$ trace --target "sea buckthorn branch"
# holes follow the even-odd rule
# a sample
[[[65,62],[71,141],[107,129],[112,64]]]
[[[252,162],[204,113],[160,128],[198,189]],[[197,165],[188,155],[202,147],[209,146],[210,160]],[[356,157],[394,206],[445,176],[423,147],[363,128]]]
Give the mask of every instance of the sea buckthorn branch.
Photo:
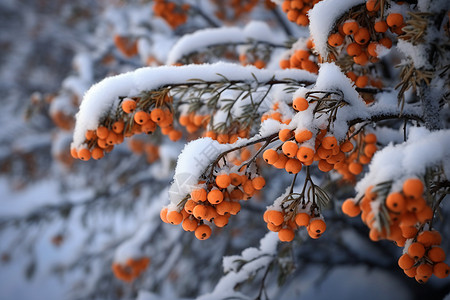
[[[218,164],[220,160],[225,158],[227,154],[247,147],[251,145],[257,144],[262,142],[266,142],[265,143],[252,158],[248,162],[238,168],[241,169],[241,167],[246,165],[247,167],[255,160],[257,155],[265,148],[270,144],[278,139],[278,133],[275,133],[268,136],[258,138],[253,140],[253,139],[249,141],[242,145],[237,146],[223,152],[219,155],[217,157],[206,169],[203,173],[203,177],[207,174],[209,175],[204,178],[210,181],[213,177],[213,175],[215,168]]]
[[[204,55],[209,55],[212,57],[222,57],[223,52],[228,54],[226,55],[230,55],[231,53],[236,54],[235,59],[239,59],[237,53],[237,47],[242,46],[246,47],[248,52],[269,51],[274,48],[279,48],[286,49],[289,47],[287,45],[277,44],[262,40],[256,40],[252,39],[245,42],[229,42],[229,41],[221,43],[210,44],[203,47],[203,49],[197,49],[187,53],[185,53],[175,62],[185,64],[194,63],[203,63],[208,61],[208,58],[204,57]],[[264,46],[263,50],[260,49],[260,46]],[[201,59],[197,56],[202,56]]]
[[[404,111],[400,114],[396,112],[392,113],[385,113],[387,112],[380,113],[376,113],[372,115],[367,118],[354,118],[350,120],[347,121],[347,123],[350,127],[360,123],[368,122],[371,123],[378,122],[386,120],[399,120],[397,119],[416,121],[424,124],[424,120],[423,120],[421,115],[413,113],[414,112],[406,112]]]

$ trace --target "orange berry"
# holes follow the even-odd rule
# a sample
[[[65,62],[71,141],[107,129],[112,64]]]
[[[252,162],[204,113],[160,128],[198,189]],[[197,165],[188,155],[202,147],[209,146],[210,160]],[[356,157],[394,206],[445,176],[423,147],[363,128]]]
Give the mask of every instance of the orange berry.
[[[380,21],[376,21],[374,25],[374,29],[376,32],[383,33],[387,31],[388,27],[387,23],[383,20],[378,20]]]
[[[308,227],[309,227],[309,229],[312,233],[321,234],[326,231],[326,223],[321,219],[315,219],[311,221]]]
[[[241,185],[243,181],[242,176],[236,173],[233,173],[229,174],[229,175],[231,182],[232,185],[237,186]]]
[[[364,75],[363,76],[359,76],[356,81],[355,84],[357,87],[362,88],[366,87],[366,86],[368,83],[368,76]]]
[[[218,216],[218,214],[216,210],[213,206],[206,206],[206,214],[204,218],[206,220],[210,222],[217,216]]]
[[[284,169],[285,167],[285,165],[289,158],[282,153],[280,153],[279,156],[278,160],[273,164],[274,167],[278,169]]]
[[[181,213],[176,211],[169,211],[166,217],[168,222],[174,225],[178,225],[179,224],[183,221],[183,217]]]
[[[171,130],[169,133],[169,138],[170,140],[175,142],[176,141],[180,140],[182,136],[182,132],[178,130]]]
[[[70,151],[71,156],[75,159],[78,159],[79,158],[78,155],[76,148],[71,148]]]
[[[196,230],[198,226],[198,220],[189,218],[187,218],[183,220],[182,224],[182,228],[186,231],[192,232]]]
[[[230,202],[231,207],[230,212],[230,214],[235,215],[241,210],[241,206],[239,202]]]
[[[419,234],[417,238],[417,241],[423,244],[425,247],[429,247],[433,245],[440,245],[442,240],[442,238],[439,232],[434,230],[430,230],[432,231],[424,231]]]
[[[421,211],[415,213],[419,222],[423,224],[424,223],[427,221],[432,219],[433,217],[433,212],[430,206],[426,205]]]
[[[224,189],[228,187],[231,183],[231,179],[229,175],[227,174],[220,174],[219,176],[218,174],[215,180],[216,184],[219,188]]]
[[[310,55],[310,52],[306,50],[298,50],[295,53],[295,57],[296,55],[297,59],[301,61],[308,60]]]
[[[342,205],[342,209],[343,213],[351,217],[355,217],[360,214],[361,210],[360,206],[359,205],[355,203],[353,199],[348,199],[344,201]]]
[[[409,198],[406,203],[406,209],[411,212],[415,213],[419,213],[420,212],[427,206],[426,202],[423,197],[418,197],[420,198]],[[417,215],[416,216],[417,218]]]
[[[136,102],[133,99],[127,98],[125,99],[124,99],[121,106],[123,111],[126,113],[133,113],[135,110],[137,106]]]
[[[160,212],[160,216],[161,220],[165,223],[168,223],[167,216],[168,210],[167,206],[166,208],[163,208]]]
[[[380,45],[381,44],[388,49],[390,49],[392,46],[392,41],[389,37],[385,37],[379,40]]]
[[[348,55],[353,56],[357,56],[361,54],[362,53],[362,49],[360,45],[354,42],[348,45],[346,49]]]
[[[255,188],[254,188],[251,180],[247,180],[243,185],[243,191],[248,195],[253,195],[255,191]]]
[[[376,145],[374,144],[366,144],[366,146],[364,148],[364,154],[369,157],[372,157],[374,154],[378,149]]]
[[[275,232],[279,232],[282,228],[282,226],[280,225],[277,226],[272,223],[268,222],[267,224],[267,228],[271,231]]]
[[[277,152],[273,149],[266,149],[263,154],[263,158],[268,164],[272,165],[278,160],[279,156]]]
[[[78,158],[82,160],[87,161],[91,158],[91,153],[88,148],[84,148],[80,150],[79,150],[77,154],[78,154]]]
[[[338,144],[337,139],[333,136],[327,136],[323,138],[321,146],[326,149],[331,149],[335,148]]]
[[[405,200],[402,194],[398,192],[392,192],[394,193],[390,193],[386,198],[386,204],[387,208],[394,212],[403,212],[405,209]]]
[[[362,26],[354,36],[354,40],[357,41],[355,42],[361,45],[365,45],[370,39],[370,34],[368,29],[363,27]]]
[[[333,47],[336,47],[342,45],[344,41],[344,37],[339,33],[333,33],[335,34],[331,34],[328,38],[328,44]]]
[[[298,226],[305,226],[305,227],[309,225],[310,220],[310,216],[306,213],[297,213],[295,217],[295,222],[297,225]]]
[[[331,171],[334,167],[335,166],[329,163],[325,160],[324,161],[323,159],[319,161],[318,166],[319,170],[321,170],[323,172],[327,172]]]
[[[351,174],[357,175],[361,173],[363,169],[363,168],[362,164],[355,162],[353,162],[349,164],[348,168]]]
[[[286,162],[285,167],[286,172],[290,173],[291,174],[296,174],[300,172],[302,168],[302,164],[298,159],[294,158],[291,158]]]
[[[315,153],[314,150],[308,147],[303,146],[299,148],[297,152],[297,157],[301,162],[305,162],[309,161],[313,159]]]
[[[373,42],[369,43],[369,44],[367,48],[367,53],[373,57],[378,57],[377,48],[379,44],[376,42]]]
[[[366,3],[366,9],[371,12],[374,11],[376,11],[380,9],[380,5],[379,0],[368,0]]]
[[[103,126],[99,126],[96,130],[96,134],[99,139],[106,139],[109,133],[109,132],[108,128],[107,128]]]
[[[267,217],[268,221],[276,226],[278,226],[282,224],[284,220],[284,215],[282,212],[273,210],[268,210],[267,215]]]
[[[150,118],[149,114],[147,112],[141,111],[139,111],[135,113],[133,119],[134,117],[134,121],[138,124],[141,125],[147,122]]]
[[[392,28],[399,27],[403,24],[403,17],[401,14],[397,13],[392,13],[388,15],[386,19],[386,22],[389,27],[394,27]]]
[[[401,220],[401,225],[406,226],[415,226],[415,225],[417,222],[417,218],[415,214],[410,212],[405,212],[407,213],[403,213]]]
[[[283,60],[280,60],[279,65],[281,69],[286,69],[290,67],[290,63],[289,60],[285,59],[281,59]]]
[[[113,123],[112,128],[113,131],[118,134],[122,133],[124,129],[124,125],[125,125],[123,120],[119,120],[121,121],[117,121]]]
[[[279,139],[284,142],[291,138],[293,136],[293,132],[289,129],[282,129],[281,131],[280,129],[278,136],[279,134]]]
[[[412,178],[405,180],[403,184],[403,192],[407,198],[408,197],[418,198],[422,195],[424,190],[424,186],[421,180],[417,178]]]
[[[215,206],[216,208],[217,213],[220,215],[224,215],[228,213],[232,210],[231,202],[229,201],[223,201],[221,202]]]
[[[446,256],[445,251],[440,247],[433,247],[427,251],[427,256],[431,261],[436,263],[445,261]]]
[[[185,211],[189,213],[190,214],[194,213],[193,212],[194,207],[197,205],[196,201],[189,199],[191,200],[187,200],[184,206]]]
[[[265,177],[260,176],[256,176],[258,177],[253,178],[251,182],[252,185],[255,190],[260,190],[265,186],[266,182],[264,178]]]
[[[98,147],[94,147],[91,154],[92,158],[96,160],[100,159],[104,157],[104,152],[102,148]]]
[[[97,137],[96,134],[94,130],[87,130],[85,133],[85,138],[88,140],[93,140]]]
[[[220,190],[216,189],[214,189],[210,191],[207,196],[207,200],[212,204],[217,204],[223,201],[223,194]]]
[[[304,14],[300,14],[297,19],[296,22],[297,25],[302,26],[307,26],[309,24],[309,20],[307,16]]]
[[[417,267],[413,267],[409,269],[405,269],[404,272],[408,277],[412,278],[416,276],[416,271]]]
[[[279,231],[278,232],[278,238],[283,242],[289,242],[293,240],[295,236],[295,234],[293,230],[288,228],[284,228]]]
[[[228,219],[229,221],[228,217],[221,215],[216,216],[213,220],[214,224],[218,227],[223,227],[228,224]]]
[[[159,108],[154,108],[150,113],[150,117],[153,122],[158,123],[162,122],[164,120],[165,116],[165,114],[163,110]]]
[[[296,142],[291,141],[287,141],[283,143],[282,149],[283,153],[287,156],[291,158],[296,156],[298,150],[298,146]]]
[[[301,97],[296,97],[293,101],[293,105],[292,103],[293,108],[297,111],[303,111],[307,109],[309,105],[309,103],[305,98]]]
[[[429,279],[433,273],[433,267],[426,263],[423,263],[417,267],[416,272],[416,278],[419,277],[423,280],[424,279]],[[420,283],[420,280],[419,281]]]
[[[306,60],[301,62],[301,68],[309,72],[313,73],[317,73],[318,71],[318,65],[314,62],[310,60]]]
[[[406,270],[412,268],[415,262],[415,260],[409,256],[409,255],[405,253],[398,259],[398,265],[399,265],[401,269]]]
[[[345,153],[347,153],[353,150],[354,147],[353,144],[349,141],[348,140],[346,141],[340,145],[340,150]]]
[[[418,243],[420,242],[415,242],[410,245],[407,252],[409,256],[417,260],[423,257],[425,253],[425,249],[423,245],[424,244]]]
[[[193,212],[194,217],[199,220],[205,219],[207,214],[207,207],[205,205],[199,204],[194,207]]]
[[[345,34],[347,35],[351,35],[357,33],[359,29],[359,24],[354,20],[347,20],[343,25],[342,29]]]
[[[321,146],[317,149],[317,154],[320,159],[324,159],[325,160],[331,157],[332,155],[332,150],[330,149],[326,149]]]
[[[313,133],[310,131],[306,129],[304,129],[302,130],[296,131],[295,135],[295,139],[298,143],[302,143],[309,140],[313,137]]]
[[[360,55],[356,56],[353,57],[353,61],[357,64],[364,66],[365,65],[368,63],[368,59],[369,59],[367,54],[365,53],[367,52],[362,52]]]
[[[207,197],[207,191],[205,189],[201,188],[199,189],[193,190],[191,193],[191,197],[193,201],[199,202],[203,202],[206,201]]]
[[[442,262],[435,264],[433,268],[433,272],[435,276],[442,279],[447,277],[450,273],[450,266],[443,262]]]
[[[195,233],[196,238],[200,240],[205,240],[209,238],[212,232],[211,228],[207,225],[205,224],[201,224],[203,225],[200,225],[196,228]]]

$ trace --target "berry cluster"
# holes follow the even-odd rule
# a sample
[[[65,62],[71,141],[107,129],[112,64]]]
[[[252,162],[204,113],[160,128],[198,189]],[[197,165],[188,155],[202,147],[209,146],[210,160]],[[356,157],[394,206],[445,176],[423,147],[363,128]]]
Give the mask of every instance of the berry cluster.
[[[283,242],[289,242],[293,240],[295,236],[295,230],[301,227],[306,227],[309,236],[314,239],[318,238],[326,231],[326,224],[323,218],[316,210],[317,206],[305,204],[297,205],[295,201],[285,209],[277,210],[270,208],[265,212],[263,217],[268,229],[274,232],[278,232],[279,239]]]
[[[150,260],[147,256],[139,259],[134,259],[130,258],[124,265],[117,263],[113,263],[112,269],[116,277],[117,278],[124,281],[129,282],[133,281],[136,278],[148,267]]]
[[[148,142],[138,139],[132,138],[128,140],[128,146],[132,152],[139,155],[143,155],[144,154],[148,163],[152,163],[159,159],[159,148],[158,146]]]
[[[250,65],[253,65],[259,69],[262,69],[266,67],[266,59],[263,58],[265,57],[259,57],[256,53],[252,53],[251,52],[247,53],[243,53],[239,55],[239,60],[242,66]]]
[[[128,57],[132,57],[138,54],[137,39],[131,39],[128,37],[117,34],[115,35],[114,36],[114,43],[116,47],[124,56]]]
[[[235,172],[227,173],[223,171],[216,175],[213,183],[208,185],[204,182],[199,182],[199,187],[193,190],[180,205],[182,209],[171,209],[164,207],[161,211],[160,216],[163,222],[175,225],[182,224],[183,230],[194,232],[196,237],[200,240],[205,240],[209,238],[212,231],[210,225],[213,224],[218,227],[222,227],[226,225],[231,215],[235,215],[240,211],[241,207],[240,200],[247,200],[264,187],[265,183],[265,179],[261,176],[255,176],[251,177],[241,172]]]
[[[318,66],[316,62],[316,55],[312,51],[314,45],[311,39],[306,40],[306,49],[290,50],[293,51],[289,58],[281,59],[279,64],[281,69],[294,68],[298,69],[302,69],[312,73],[318,73]]]
[[[344,180],[353,182],[355,180],[355,176],[360,174],[363,170],[363,166],[369,163],[375,153],[378,149],[376,145],[377,138],[374,133],[365,134],[362,132],[354,136],[354,140],[356,141],[356,147],[349,141],[344,142],[341,146],[341,150],[347,154],[344,160],[337,164],[335,164],[334,169],[343,176]]]
[[[446,255],[443,249],[440,246],[442,238],[438,231],[432,230],[426,230],[419,233],[416,238],[412,240],[410,245],[405,248],[405,253],[399,258],[398,263],[408,277],[413,277],[420,283],[426,283],[433,273],[437,278],[446,278],[450,273],[450,266],[444,262]]]
[[[162,18],[174,29],[187,22],[188,17],[188,11],[190,8],[190,4],[185,4],[179,5],[175,2],[164,0],[156,0],[153,9],[154,15]]]
[[[300,26],[309,26],[309,20],[307,14],[309,10],[313,8],[316,3],[320,2],[320,0],[284,0],[282,4],[282,9],[287,15],[288,20],[295,23]]]
[[[122,143],[125,137],[130,137],[136,134],[144,133],[151,134],[159,127],[161,128],[161,133],[168,136],[173,141],[178,141],[182,136],[182,132],[173,128],[173,115],[171,105],[172,100],[166,93],[162,101],[154,101],[154,99],[140,98],[124,98],[116,114],[117,119],[105,119],[102,123],[96,130],[89,130],[85,132],[85,139],[84,147],[78,150],[75,148],[71,148],[72,157],[87,161],[91,158],[98,160],[103,157],[105,152],[109,152],[113,149],[114,145]],[[163,102],[158,106],[158,102]]]
[[[271,110],[268,111],[262,115],[261,119],[261,123],[269,119],[274,120],[287,125],[291,122],[291,119],[287,117],[280,111],[280,107],[278,102],[277,102],[273,104]]]
[[[340,144],[334,136],[330,134],[325,130],[320,130],[313,141],[314,133],[306,128],[302,129],[298,128],[294,130],[288,129],[283,129],[279,131],[279,139],[283,142],[282,146],[275,149],[267,149],[263,154],[263,159],[269,164],[279,169],[285,169],[288,173],[295,174],[301,171],[302,165],[307,166],[311,165],[318,160],[318,169],[324,172],[328,172],[344,161],[346,157],[344,152],[350,152],[354,147],[345,141]],[[294,109],[301,111],[307,109],[309,103],[305,98],[299,97],[294,100],[293,105]]]
[[[445,255],[441,248],[437,247],[441,242],[441,237],[437,231],[429,230],[424,230],[425,226],[433,217],[433,211],[424,198],[424,184],[419,178],[409,178],[403,182],[402,191],[383,193],[383,189],[389,189],[390,185],[385,187],[381,184],[376,187],[371,186],[367,188],[363,197],[358,201],[347,199],[342,206],[342,211],[351,218],[361,214],[361,219],[370,229],[369,238],[374,241],[385,239],[393,241],[400,247],[405,247],[407,252],[399,259],[399,264],[408,276],[413,277],[420,282],[426,282],[433,272],[433,268],[436,268],[435,275],[441,279],[449,274],[449,267],[444,263]],[[382,215],[388,215],[388,220],[384,219]]]
[[[364,12],[357,11],[347,19],[341,21],[339,26],[337,32],[330,34],[328,38],[328,43],[331,48],[336,48],[345,46],[346,53],[352,58],[354,63],[364,66],[369,62],[377,62],[381,45],[388,49],[392,47],[392,39],[387,35],[388,29],[392,34],[399,35],[403,34],[402,28],[405,26],[403,15],[399,13],[390,13],[385,19],[383,16],[384,7],[380,9],[380,1],[374,0],[368,0],[366,4],[365,8],[361,8]],[[334,59],[335,55],[333,54],[328,57]]]

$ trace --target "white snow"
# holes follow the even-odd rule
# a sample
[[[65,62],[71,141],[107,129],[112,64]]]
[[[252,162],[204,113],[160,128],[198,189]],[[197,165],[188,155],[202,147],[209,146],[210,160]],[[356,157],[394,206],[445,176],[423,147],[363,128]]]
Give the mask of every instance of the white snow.
[[[189,193],[198,186],[198,180],[201,174],[205,171],[206,167],[214,161],[219,154],[231,148],[229,144],[221,144],[210,138],[202,138],[190,142],[185,147],[179,156],[175,170],[174,180],[169,190],[169,197],[171,204],[171,209],[176,209],[176,205]]]
[[[315,45],[315,50],[323,57],[327,57],[328,52],[327,48],[328,42],[328,37],[335,25],[337,20],[351,8],[357,5],[365,3],[365,0],[324,0],[317,3],[308,13],[310,21],[309,29]]]
[[[409,134],[407,142],[396,145],[391,144],[376,152],[369,167],[369,172],[360,180],[355,188],[357,192],[362,194],[371,185],[375,185],[382,182],[392,180],[393,182],[392,191],[400,191],[404,180],[411,177],[419,177],[424,175],[427,167],[434,166],[443,163],[445,169],[449,168],[450,150],[450,130],[443,130],[435,132],[431,132],[423,128],[413,127],[409,129]]]
[[[179,84],[187,82],[192,79],[199,79],[209,81],[223,81],[223,75],[230,80],[240,80],[248,82],[254,82],[256,77],[259,82],[269,81],[271,78],[282,80],[287,78],[291,78],[300,81],[314,82],[316,76],[306,71],[286,70],[271,71],[258,69],[252,66],[242,66],[234,64],[220,62],[215,64],[192,65],[176,67],[174,66],[164,66],[155,68],[149,67],[140,68],[134,71],[106,78],[100,82],[92,86],[86,93],[80,106],[80,109],[76,116],[76,123],[74,134],[73,146],[79,149],[84,141],[84,133],[88,130],[94,130],[98,127],[99,121],[102,117],[109,113],[114,104],[118,102],[118,97],[123,96],[133,97],[143,90],[153,90],[169,84]]]

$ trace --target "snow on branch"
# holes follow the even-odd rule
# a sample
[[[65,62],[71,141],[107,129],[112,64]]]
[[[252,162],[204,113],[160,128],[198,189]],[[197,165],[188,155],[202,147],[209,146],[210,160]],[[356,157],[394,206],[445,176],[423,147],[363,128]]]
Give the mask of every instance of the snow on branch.
[[[177,63],[183,57],[205,48],[221,45],[237,45],[254,43],[255,44],[262,43],[280,47],[282,42],[279,36],[277,36],[272,32],[267,24],[259,21],[252,21],[243,28],[235,27],[207,28],[208,29],[199,30],[191,34],[187,34],[180,38],[172,48],[168,55],[167,64],[169,65]]]
[[[328,36],[336,24],[337,20],[350,9],[355,6],[365,3],[365,0],[324,0],[317,3],[309,12],[310,25],[309,28],[315,44],[315,49],[322,57],[326,58],[328,53]]]
[[[396,145],[389,145],[376,153],[370,166],[369,171],[361,181],[356,185],[356,191],[362,195],[370,185],[393,180],[392,191],[401,190],[401,185],[406,178],[412,177],[423,176],[426,172],[427,168],[439,166],[441,164],[447,175],[450,171],[450,130],[444,130],[436,132],[432,132],[422,127],[411,127],[407,142]]]
[[[209,82],[223,82],[225,79],[232,82],[262,83],[287,80],[308,83],[314,82],[316,76],[306,71],[300,70],[282,70],[274,71],[258,69],[252,66],[240,66],[235,64],[225,63],[217,63],[213,64],[191,65],[178,67],[174,66],[164,66],[155,68],[149,67],[140,68],[134,71],[106,78],[100,82],[92,86],[86,93],[80,106],[80,109],[76,116],[76,122],[73,141],[73,146],[77,148],[81,146],[85,139],[84,133],[88,130],[94,130],[98,127],[100,119],[109,113],[114,107],[118,105],[120,97],[131,97],[136,96],[143,91],[155,90],[162,87],[185,84],[189,85],[202,84]]]

